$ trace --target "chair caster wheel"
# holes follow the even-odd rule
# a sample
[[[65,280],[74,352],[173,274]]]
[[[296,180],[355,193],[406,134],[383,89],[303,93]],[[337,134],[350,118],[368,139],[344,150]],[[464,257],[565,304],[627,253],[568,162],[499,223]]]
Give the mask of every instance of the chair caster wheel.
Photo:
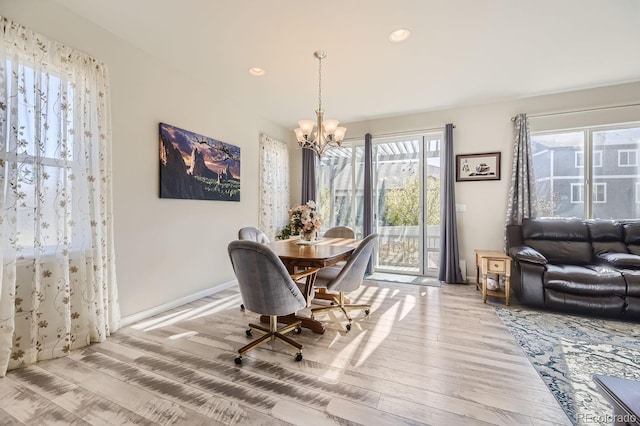
[[[368,309],[367,309],[363,312],[365,312],[365,315],[369,315],[370,314],[370,310]]]
[[[346,326],[346,330],[349,331],[351,330],[351,324],[347,324]]]
[[[296,354],[295,359],[296,362],[300,362],[303,358],[303,356],[301,352],[300,352]]]
[[[247,337],[251,337],[252,335],[252,331],[251,329],[247,329],[245,332],[247,336]]]
[[[299,335],[300,334],[302,333],[302,329],[303,328],[299,327],[295,329],[295,333]]]
[[[241,303],[240,308],[243,312],[245,309],[245,308],[244,304],[242,304]]]
[[[236,357],[234,361],[236,365],[241,365],[242,363],[242,358],[243,357],[240,356]]]

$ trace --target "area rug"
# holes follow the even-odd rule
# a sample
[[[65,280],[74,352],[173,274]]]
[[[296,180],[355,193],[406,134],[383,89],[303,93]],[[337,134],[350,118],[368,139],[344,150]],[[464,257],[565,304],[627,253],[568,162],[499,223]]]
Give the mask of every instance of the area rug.
[[[591,377],[595,374],[601,374],[636,380],[640,380],[640,324],[613,320],[598,319],[515,308],[494,307],[497,313],[564,410],[570,420],[576,425],[611,424],[611,407],[602,395]]]
[[[366,276],[367,280],[383,281],[404,283],[428,286],[438,287],[442,286],[440,282],[437,278],[421,276],[386,273],[378,272],[374,272],[373,274]]]

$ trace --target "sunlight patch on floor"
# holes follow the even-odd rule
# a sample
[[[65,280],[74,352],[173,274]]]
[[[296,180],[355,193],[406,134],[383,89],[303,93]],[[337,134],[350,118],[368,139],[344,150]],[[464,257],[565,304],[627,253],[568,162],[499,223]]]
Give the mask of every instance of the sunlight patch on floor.
[[[377,324],[375,328],[371,332],[371,338],[366,343],[362,350],[359,358],[355,365],[357,367],[361,366],[385,338],[390,334],[393,327],[395,318],[397,318],[397,314],[400,307],[400,301],[398,301],[386,311],[378,314],[381,320]]]
[[[238,304],[240,299],[236,294],[207,304],[201,307],[188,309],[151,319],[151,320],[141,322],[132,326],[133,329],[145,331],[149,331],[178,323],[178,322],[198,318],[226,310],[227,309],[235,304]]]

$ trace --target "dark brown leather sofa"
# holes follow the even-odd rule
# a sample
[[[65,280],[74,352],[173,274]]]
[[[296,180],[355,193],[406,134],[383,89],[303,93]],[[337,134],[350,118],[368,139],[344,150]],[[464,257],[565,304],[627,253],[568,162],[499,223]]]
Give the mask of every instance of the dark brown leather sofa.
[[[514,260],[511,275],[511,287],[519,301],[525,305],[577,313],[634,320],[640,320],[640,221],[617,221],[544,218],[525,220],[522,225],[511,225],[507,227],[507,253]]]

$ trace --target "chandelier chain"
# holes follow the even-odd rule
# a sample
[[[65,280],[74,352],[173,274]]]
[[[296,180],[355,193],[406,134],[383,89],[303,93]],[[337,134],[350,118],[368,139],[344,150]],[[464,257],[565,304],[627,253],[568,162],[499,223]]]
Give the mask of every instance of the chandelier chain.
[[[319,107],[319,110],[322,110],[321,98],[322,94],[322,57],[319,57],[319,78],[318,93],[319,99],[318,103]]]

